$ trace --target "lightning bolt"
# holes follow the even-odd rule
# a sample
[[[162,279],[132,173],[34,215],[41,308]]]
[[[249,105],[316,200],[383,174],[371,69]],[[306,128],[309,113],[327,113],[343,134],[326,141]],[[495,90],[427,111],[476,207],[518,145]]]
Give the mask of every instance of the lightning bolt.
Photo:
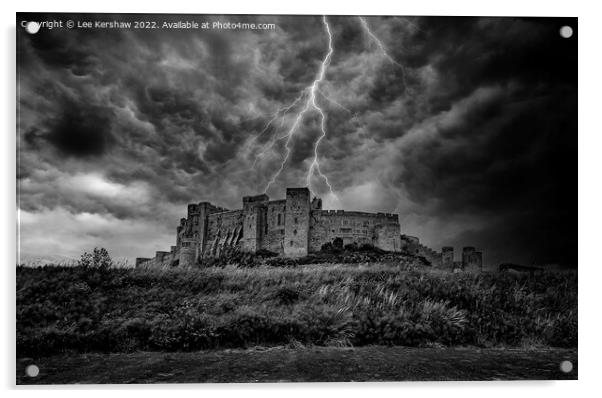
[[[306,183],[312,193],[312,178],[315,174],[324,181],[334,199],[339,200],[328,178],[321,170],[319,160],[319,148],[320,144],[327,134],[326,129],[326,114],[316,101],[318,95],[347,112],[352,113],[349,109],[328,96],[320,89],[320,85],[324,80],[327,68],[329,67],[334,50],[332,43],[332,34],[326,16],[323,16],[322,21],[328,37],[328,50],[321,64],[317,75],[312,84],[305,88],[291,105],[279,109],[268,122],[263,130],[257,135],[256,140],[265,133],[273,122],[288,112],[301,100],[305,100],[304,106],[298,112],[286,134],[280,136],[274,135],[256,156],[253,165],[253,169],[259,158],[263,157],[266,152],[274,148],[275,144],[280,141],[286,139],[285,145],[285,153],[279,167],[267,183],[263,193],[266,193],[275,182],[282,172],[290,156],[292,138],[298,130],[308,112],[315,111],[320,115],[320,134],[314,143],[313,152],[313,157],[306,176]],[[364,17],[358,17],[365,32],[378,47],[380,51],[387,60],[401,69],[403,84],[407,87],[405,80],[405,68],[390,55],[382,41],[373,33]],[[284,124],[284,118],[281,119],[281,128]]]
[[[363,28],[368,35],[376,44],[382,53],[385,58],[393,64],[399,67],[402,73],[401,76],[404,87],[407,89],[406,78],[405,76],[406,74],[404,66],[395,60],[388,52],[386,48],[380,39],[373,33],[364,17],[358,16],[359,19]],[[392,190],[397,197],[398,198],[396,206],[392,213],[396,213],[399,211],[400,203],[402,198],[398,191],[394,189]],[[407,19],[406,18],[406,22],[415,29],[420,31],[420,28],[415,24]],[[379,177],[378,179],[381,185],[391,189],[386,183],[385,185]]]
[[[373,33],[364,17],[358,16],[361,24],[365,31],[368,35],[376,44],[378,46],[384,57],[392,63],[400,68],[402,72],[402,80],[404,84],[404,87],[407,87],[405,76],[405,70],[404,66],[395,60],[388,52],[386,48],[380,39]]]
[[[361,17],[358,17],[363,27],[366,32],[370,37],[377,45],[380,49],[384,56],[392,63],[400,67],[402,67],[402,65],[397,62],[394,58],[390,56],[385,47],[378,37],[372,32],[365,18],[360,16]]]
[[[299,96],[292,102],[287,106],[281,107],[274,113],[272,118],[267,122],[264,128],[256,135],[252,138],[251,144],[257,141],[268,129],[278,118],[281,118],[281,128],[284,123],[284,116],[302,99],[305,94],[305,90],[303,90]],[[274,135],[262,149],[257,153],[255,157],[252,165],[252,169],[255,169],[257,161],[264,156],[266,152],[273,148],[276,143],[277,142],[287,137],[285,136],[278,137]]]
[[[326,94],[321,90],[318,90],[318,91],[322,96],[324,98],[328,101],[340,108],[344,110],[349,113],[353,113],[351,110],[332,98]]]
[[[290,144],[293,137],[307,112],[311,110],[317,111],[320,115],[320,127],[321,133],[314,144],[314,155],[307,174],[306,179],[307,185],[312,193],[311,184],[311,177],[316,173],[324,180],[329,189],[331,195],[338,200],[338,199],[327,177],[321,171],[319,163],[318,148],[321,142],[326,137],[326,116],[316,101],[316,94],[319,90],[319,86],[323,81],[334,51],[332,44],[332,35],[325,15],[322,20],[328,37],[328,50],[322,62],[316,78],[311,85],[306,88],[308,95],[304,107],[300,110],[286,135],[282,136],[281,139],[286,137],[285,150],[285,155],[277,171],[268,182],[265,188],[264,193],[268,191],[271,186],[282,172],[291,152]]]

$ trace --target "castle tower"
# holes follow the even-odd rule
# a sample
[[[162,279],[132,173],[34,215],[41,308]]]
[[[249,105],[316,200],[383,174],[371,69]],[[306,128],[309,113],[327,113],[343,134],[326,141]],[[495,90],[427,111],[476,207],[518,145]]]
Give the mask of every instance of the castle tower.
[[[464,247],[462,253],[462,268],[466,270],[467,269],[471,267],[471,265],[472,257],[475,251],[475,247]]]
[[[184,256],[184,260],[180,259],[180,263],[185,266],[190,263],[191,265],[197,263],[205,248],[206,244],[207,225],[210,205],[208,202],[201,202],[197,204],[189,204],[186,219],[182,219],[177,234],[177,241],[176,246],[182,248],[182,243],[185,238],[188,243],[186,247],[194,247],[194,253],[191,258],[189,252]],[[191,249],[185,249],[188,251]]]
[[[472,262],[473,266],[473,271],[478,272],[482,272],[483,265],[482,252],[478,251],[475,251]]]
[[[482,271],[482,252],[476,251],[474,247],[464,247],[462,255],[462,267],[465,271],[469,271],[478,272]]]
[[[194,233],[193,237],[197,243],[197,252],[195,256],[195,260],[197,260],[201,257],[205,250],[207,245],[208,217],[211,212],[212,205],[208,202],[201,202],[197,205],[198,213],[198,220],[196,225],[194,225]]]
[[[449,246],[447,246],[442,248],[442,261],[441,261],[443,269],[453,270],[454,266],[454,248]]]
[[[178,262],[176,266],[189,269],[196,267],[197,246],[197,242],[192,238],[182,238],[181,245],[179,252],[179,257]]]
[[[311,210],[321,210],[322,208],[322,199],[317,197],[314,197],[311,202]]]
[[[269,200],[268,196],[264,194],[260,195],[243,197],[243,229],[242,248],[246,251],[257,252],[261,247],[264,232],[264,223],[267,222],[266,217],[267,204]]]
[[[177,228],[176,233],[176,246],[177,248],[181,246],[181,240],[185,231],[186,223],[187,219],[185,218],[181,218],[180,220],[180,224]]]
[[[135,268],[139,268],[143,267],[143,264],[148,262],[153,259],[149,258],[143,258],[137,257],[135,260]]]
[[[307,255],[309,250],[309,231],[310,209],[310,192],[308,188],[287,188],[286,196],[284,246],[284,255],[291,257],[299,257]]]
[[[400,227],[398,223],[388,222],[387,223],[376,225],[374,230],[376,239],[373,242],[376,247],[389,251],[398,252],[402,250],[402,245],[400,233]]]

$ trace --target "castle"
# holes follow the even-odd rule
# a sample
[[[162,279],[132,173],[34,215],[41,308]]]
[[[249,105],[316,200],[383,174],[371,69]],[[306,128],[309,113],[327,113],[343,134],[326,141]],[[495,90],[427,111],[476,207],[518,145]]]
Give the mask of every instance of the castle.
[[[453,248],[445,248],[440,254],[420,244],[417,238],[400,234],[399,215],[387,213],[373,213],[337,210],[323,210],[321,198],[312,197],[308,188],[287,188],[285,200],[271,200],[266,194],[243,197],[242,209],[230,210],[216,206],[208,202],[188,205],[187,217],[181,219],[177,228],[176,243],[169,252],[159,250],[153,258],[136,258],[136,268],[168,268],[173,267],[192,268],[201,264],[203,259],[218,256],[225,250],[230,249],[252,252],[267,250],[286,257],[301,257],[320,250],[324,244],[339,238],[346,244],[369,244],[387,251],[408,253],[425,257],[433,265],[448,268],[482,268],[482,254],[471,248],[465,248],[462,264],[453,261]]]

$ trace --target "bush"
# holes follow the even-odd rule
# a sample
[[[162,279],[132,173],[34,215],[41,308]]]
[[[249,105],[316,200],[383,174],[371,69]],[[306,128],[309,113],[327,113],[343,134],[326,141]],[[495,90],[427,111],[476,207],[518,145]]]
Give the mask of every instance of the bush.
[[[357,251],[359,247],[358,246],[356,242],[352,242],[354,243],[346,244],[344,247],[345,250],[352,251]]]
[[[267,258],[279,256],[277,255],[279,254],[266,249],[261,249],[255,252],[255,256],[262,258]]]
[[[324,252],[331,252],[333,250],[333,246],[331,242],[325,242],[321,247],[321,251]]]
[[[81,256],[78,265],[85,268],[108,268],[112,266],[113,262],[108,252],[105,248],[94,248],[93,253],[84,252]]]
[[[332,245],[334,250],[339,250],[343,248],[343,239],[339,237],[338,237],[333,240]]]
[[[293,304],[299,300],[300,296],[299,292],[295,289],[290,287],[281,287],[277,289],[274,293],[270,295],[270,299],[276,302],[281,305],[289,305]]]

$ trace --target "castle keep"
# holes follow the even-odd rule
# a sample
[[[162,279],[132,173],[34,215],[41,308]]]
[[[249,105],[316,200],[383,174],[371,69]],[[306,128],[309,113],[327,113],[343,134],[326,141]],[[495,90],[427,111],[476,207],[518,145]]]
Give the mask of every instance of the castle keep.
[[[321,198],[311,198],[309,188],[288,188],[284,200],[271,200],[266,194],[243,197],[242,209],[230,210],[219,207],[207,202],[188,205],[187,217],[180,220],[180,224],[177,228],[176,243],[169,252],[159,250],[154,258],[136,258],[136,266],[163,268],[174,266],[185,267],[192,267],[204,258],[218,256],[224,249],[233,248],[253,252],[264,249],[289,257],[300,257],[312,252],[319,251],[324,243],[331,242],[338,237],[342,238],[344,244],[355,242],[359,244],[367,243],[388,251],[401,251],[400,227],[398,215],[383,213],[350,212],[339,210],[323,210]]]
[[[346,244],[369,244],[386,251],[399,252],[403,251],[425,257],[434,265],[454,266],[452,248],[450,264],[449,253],[441,255],[418,243],[418,239],[400,234],[399,216],[395,214],[332,210],[323,210],[321,198],[312,198],[308,188],[287,188],[285,200],[271,200],[267,195],[245,196],[242,201],[242,209],[230,210],[216,206],[208,202],[188,205],[187,217],[180,220],[176,235],[176,245],[169,251],[158,251],[154,258],[136,258],[136,267],[147,268],[165,268],[174,267],[191,268],[200,265],[203,259],[219,256],[223,251],[231,249],[252,252],[267,250],[286,257],[300,257],[320,250],[324,244],[339,238]],[[478,261],[476,257],[473,249],[466,257]]]

